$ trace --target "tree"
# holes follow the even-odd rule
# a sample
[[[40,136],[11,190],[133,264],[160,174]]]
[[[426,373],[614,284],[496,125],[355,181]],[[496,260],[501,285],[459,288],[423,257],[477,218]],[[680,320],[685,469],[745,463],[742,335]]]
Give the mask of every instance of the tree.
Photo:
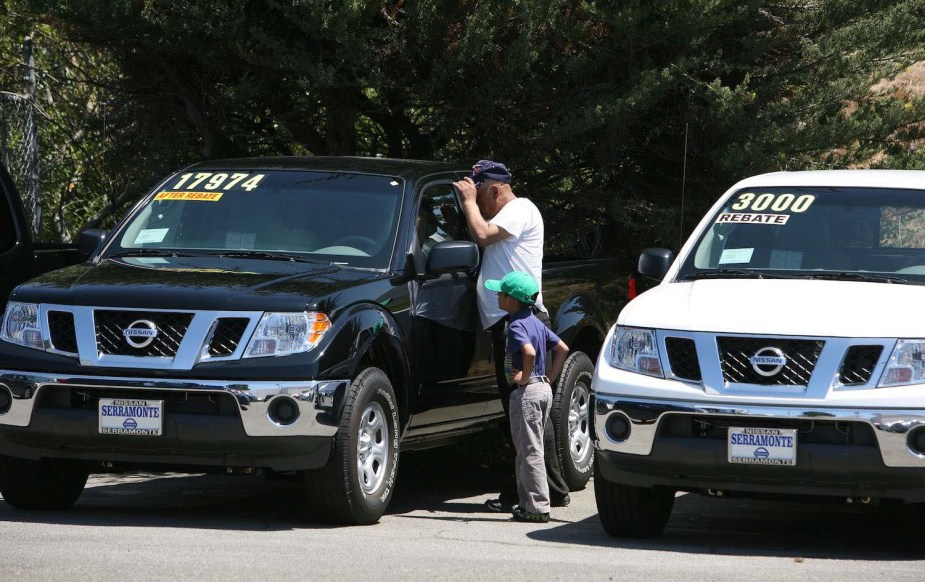
[[[602,2],[583,0],[492,0],[343,2],[258,0],[179,2],[153,0],[6,0],[22,29],[36,26],[69,50],[82,51],[80,74],[65,77],[96,91],[92,108],[85,96],[59,111],[62,121],[95,128],[94,141],[81,140],[105,175],[129,189],[105,189],[115,212],[149,180],[196,159],[243,155],[344,154],[470,160],[493,156],[514,168],[516,192],[535,198],[545,212],[550,249],[558,252],[632,254],[648,244],[676,245],[710,203],[739,177],[768,170],[847,166],[921,167],[920,143],[925,102],[913,92],[890,89],[890,80],[923,57],[922,7],[916,0],[834,0],[761,2],[757,0],[686,0]],[[69,66],[63,52],[46,65],[51,77]],[[88,121],[105,110],[106,133]],[[106,221],[100,204],[86,202]]]

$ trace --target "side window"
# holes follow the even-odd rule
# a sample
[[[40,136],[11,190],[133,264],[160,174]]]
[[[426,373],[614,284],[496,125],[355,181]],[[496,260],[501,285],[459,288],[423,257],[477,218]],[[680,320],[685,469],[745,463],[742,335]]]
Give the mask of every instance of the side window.
[[[0,185],[0,252],[5,252],[14,246],[16,242],[16,230],[12,210],[8,201],[3,192],[2,185]]]
[[[428,256],[432,247],[439,242],[447,240],[469,240],[464,216],[458,204],[455,192],[450,183],[429,186],[423,191],[416,221],[416,249],[417,267],[419,272],[423,271]]]

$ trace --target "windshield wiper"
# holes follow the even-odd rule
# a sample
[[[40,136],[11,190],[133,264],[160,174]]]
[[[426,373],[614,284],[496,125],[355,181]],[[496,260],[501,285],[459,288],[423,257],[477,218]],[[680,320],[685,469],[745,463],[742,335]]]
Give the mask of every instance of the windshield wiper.
[[[767,277],[766,274],[756,271],[744,269],[715,269],[715,270],[691,273],[678,277],[678,280],[720,279],[725,278],[743,278],[762,279]]]
[[[136,257],[145,256],[172,257],[184,257],[197,256],[189,253],[184,253],[177,250],[150,248],[138,248],[124,251],[111,255],[106,258]]]
[[[297,256],[285,253],[278,253],[263,251],[231,251],[218,254],[219,257],[234,258],[244,258],[266,260],[294,262],[311,263],[330,265],[334,264],[332,262],[318,259],[314,259]]]
[[[870,282],[894,284],[919,284],[919,283],[906,279],[898,277],[870,273],[848,272],[823,272],[809,274],[807,278],[813,279]]]

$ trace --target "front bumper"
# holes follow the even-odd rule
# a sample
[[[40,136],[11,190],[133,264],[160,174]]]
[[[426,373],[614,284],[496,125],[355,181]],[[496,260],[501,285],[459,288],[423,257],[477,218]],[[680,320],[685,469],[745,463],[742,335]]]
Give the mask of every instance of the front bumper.
[[[607,480],[637,486],[662,486],[688,490],[713,489],[731,491],[901,498],[908,501],[925,501],[925,455],[918,454],[909,445],[909,434],[925,429],[925,409],[878,410],[735,404],[723,405],[698,401],[634,398],[595,393],[593,399],[594,442],[601,472]],[[722,427],[743,425],[769,428],[799,426],[802,434],[808,432],[809,438],[798,438],[796,466],[779,467],[730,464]],[[607,421],[614,415],[621,416],[629,426],[629,433],[614,436],[607,430]],[[828,442],[818,435],[837,437]]]
[[[182,380],[63,375],[0,370],[0,390],[8,390],[13,397],[9,408],[0,414],[0,453],[33,458],[47,456],[93,460],[220,465],[253,465],[280,469],[313,468],[326,462],[331,440],[337,431],[336,408],[349,384],[349,380],[325,380],[294,382]],[[113,397],[165,400],[163,434],[155,437],[99,434],[97,403],[100,397]],[[290,424],[275,423],[268,412],[272,401],[286,395],[298,403],[299,417]]]

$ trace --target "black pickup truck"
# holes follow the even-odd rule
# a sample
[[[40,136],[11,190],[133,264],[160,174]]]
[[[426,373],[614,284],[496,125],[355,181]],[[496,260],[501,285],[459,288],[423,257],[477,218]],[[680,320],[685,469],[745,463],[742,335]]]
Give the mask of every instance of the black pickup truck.
[[[401,451],[449,444],[502,418],[488,333],[480,329],[474,294],[480,251],[469,238],[452,182],[467,174],[459,165],[401,160],[349,158],[255,158],[202,163],[167,177],[127,214],[86,263],[47,273],[13,290],[0,332],[0,490],[6,503],[18,508],[66,508],[79,498],[89,473],[112,467],[277,474],[292,473],[302,481],[312,517],[340,523],[374,524],[384,512],[393,492]],[[612,263],[604,261],[547,261],[543,286],[554,329],[572,348],[557,389],[554,417],[563,472],[573,489],[585,486],[593,458],[589,432],[590,379],[605,333],[625,299],[627,290]]]
[[[4,305],[11,290],[17,285],[39,274],[86,260],[94,248],[87,250],[82,246],[53,243],[34,242],[21,200],[12,178],[5,168],[0,163],[0,309]],[[90,234],[89,243],[94,244],[94,236],[98,239],[99,235]]]

